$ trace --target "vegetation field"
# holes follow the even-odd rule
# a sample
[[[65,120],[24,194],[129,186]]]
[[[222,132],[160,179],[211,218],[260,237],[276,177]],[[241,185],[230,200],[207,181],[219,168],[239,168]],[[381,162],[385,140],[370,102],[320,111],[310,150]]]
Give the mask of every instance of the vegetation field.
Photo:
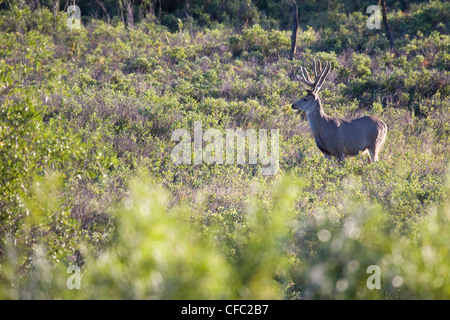
[[[0,299],[450,299],[450,177],[448,169],[450,150],[450,3],[446,1],[387,1],[387,15],[395,46],[391,48],[383,26],[373,29],[367,27],[369,1],[297,1],[299,21],[296,55],[290,60],[292,2],[287,0],[217,0],[75,1],[82,15],[79,25],[67,8],[73,1],[0,1]],[[325,159],[315,143],[305,114],[292,110],[291,104],[305,95],[306,86],[296,79],[301,65],[311,70],[312,58],[330,62],[332,67],[320,93],[325,114],[349,119],[371,114],[383,120],[389,128],[379,162],[369,163],[365,154],[342,161]],[[269,150],[279,160],[275,174],[263,175],[264,163],[206,163],[178,163],[173,159],[174,133],[183,128],[193,140],[195,123],[226,137],[226,130],[266,130],[270,139],[278,128],[278,156],[269,142]],[[203,152],[213,142],[203,141]]]

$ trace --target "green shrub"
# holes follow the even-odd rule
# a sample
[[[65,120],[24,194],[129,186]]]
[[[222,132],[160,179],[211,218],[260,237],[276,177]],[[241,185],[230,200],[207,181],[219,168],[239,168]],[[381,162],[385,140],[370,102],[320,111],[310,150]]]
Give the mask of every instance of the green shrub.
[[[145,298],[162,299],[182,299],[187,297],[200,299],[281,298],[283,293],[280,281],[288,275],[288,256],[283,244],[288,240],[290,222],[293,217],[292,206],[297,184],[287,180],[278,182],[273,200],[273,208],[268,212],[264,203],[254,203],[249,209],[242,227],[235,230],[234,236],[237,242],[237,253],[232,257],[227,257],[216,244],[214,238],[224,232],[220,223],[211,222],[207,233],[200,233],[188,223],[192,219],[183,202],[170,209],[166,210],[169,194],[149,181],[132,183],[132,196],[125,201],[125,206],[117,210],[115,235],[108,249],[96,256],[89,246],[82,250],[86,260],[83,269],[82,288],[74,292],[64,288],[64,274],[70,259],[62,265],[46,261],[45,255],[46,245],[38,246],[33,254],[39,257],[34,265],[36,269],[23,278],[18,280],[18,259],[3,260],[0,281],[3,298],[65,298],[74,296],[80,298],[141,299]],[[40,215],[58,208],[52,197],[42,197],[40,201],[39,211],[33,213],[33,219],[47,219]],[[6,241],[6,250],[10,256],[17,254],[18,247]],[[41,291],[43,274],[54,274],[45,284],[45,293]],[[36,193],[44,192],[45,186],[36,188]],[[32,206],[39,206],[34,201]]]

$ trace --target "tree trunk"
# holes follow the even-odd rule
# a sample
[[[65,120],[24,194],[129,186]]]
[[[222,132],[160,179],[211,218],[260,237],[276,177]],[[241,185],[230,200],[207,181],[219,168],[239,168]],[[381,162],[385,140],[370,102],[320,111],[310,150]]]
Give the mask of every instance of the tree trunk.
[[[385,27],[386,36],[389,42],[390,50],[392,52],[394,52],[394,40],[392,35],[391,30],[387,17],[386,1],[384,0],[380,0],[379,3],[379,5],[381,5],[382,14],[384,27]]]
[[[296,52],[297,41],[298,21],[298,7],[295,1],[296,0],[292,0],[293,8],[292,12],[293,16],[292,30],[291,41],[291,48],[290,52],[289,59],[292,60]]]
[[[128,27],[133,27],[134,23],[134,0],[124,0],[124,3],[127,15],[127,21]]]
[[[96,0],[97,3],[101,8],[106,16],[108,20],[109,23],[111,21],[111,19],[106,8],[101,0]]]

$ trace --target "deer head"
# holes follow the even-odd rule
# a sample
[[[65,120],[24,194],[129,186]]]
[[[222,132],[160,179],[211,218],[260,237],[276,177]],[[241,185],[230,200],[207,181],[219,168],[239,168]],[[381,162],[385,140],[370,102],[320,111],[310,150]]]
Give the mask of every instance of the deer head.
[[[312,81],[310,76],[308,72],[305,67],[300,67],[301,76],[296,75],[296,78],[311,88],[311,90],[307,90],[307,95],[294,103],[291,107],[295,110],[302,110],[307,111],[311,110],[316,107],[319,99],[318,97],[318,93],[320,89],[331,68],[331,64],[327,61],[323,70],[320,61],[316,62],[313,58],[313,63],[314,81]]]

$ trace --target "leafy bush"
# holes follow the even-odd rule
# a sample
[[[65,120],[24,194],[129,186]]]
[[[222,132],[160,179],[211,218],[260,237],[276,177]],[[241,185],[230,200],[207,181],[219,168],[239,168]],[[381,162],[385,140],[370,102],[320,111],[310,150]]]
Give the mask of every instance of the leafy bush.
[[[267,212],[263,203],[255,203],[248,207],[248,212],[241,227],[234,230],[238,251],[232,257],[224,255],[215,244],[214,238],[223,232],[218,224],[211,224],[207,231],[201,232],[188,223],[193,218],[183,202],[167,211],[168,194],[150,181],[132,182],[132,196],[125,201],[125,206],[115,213],[116,226],[115,233],[109,248],[97,255],[88,245],[83,251],[86,260],[83,268],[82,289],[74,292],[65,287],[67,275],[64,265],[47,263],[44,250],[49,246],[38,246],[33,254],[37,258],[32,273],[16,283],[20,264],[17,258],[17,247],[6,241],[7,259],[2,261],[3,270],[0,282],[3,298],[66,298],[73,297],[80,298],[141,299],[145,298],[160,299],[182,299],[186,297],[201,299],[223,299],[252,298],[273,299],[283,297],[282,288],[279,282],[287,275],[288,256],[284,249],[284,243],[288,239],[290,222],[293,217],[292,205],[297,185],[285,180],[277,183],[273,209]],[[40,198],[40,204],[48,211],[56,208],[55,198]],[[40,210],[33,214],[33,219],[39,219]],[[46,192],[45,187],[39,187],[36,192]],[[47,292],[41,292],[43,280]],[[47,282],[44,275],[53,274]],[[11,289],[11,282],[18,284]]]
[[[241,36],[234,35],[229,38],[231,50],[234,55],[238,55],[243,51],[250,53],[255,53],[257,52],[262,54],[262,56],[266,57],[272,54],[278,54],[284,50],[288,50],[290,46],[290,39],[287,33],[276,30],[265,31],[260,25],[256,24],[244,29]]]

